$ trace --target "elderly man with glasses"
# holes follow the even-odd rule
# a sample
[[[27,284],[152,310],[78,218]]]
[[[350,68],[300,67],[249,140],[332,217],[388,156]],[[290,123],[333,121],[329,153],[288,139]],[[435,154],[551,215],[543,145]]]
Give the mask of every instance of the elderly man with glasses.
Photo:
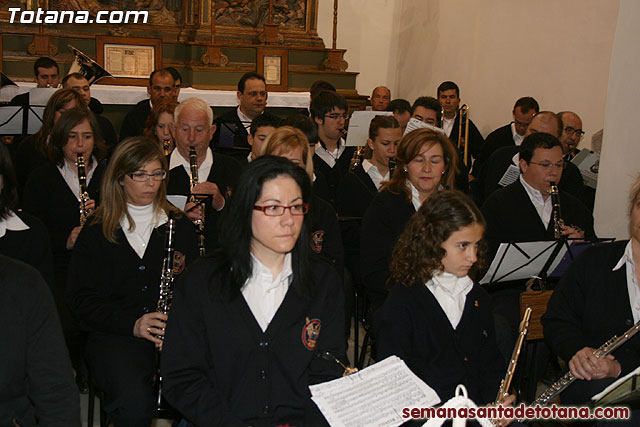
[[[578,145],[585,133],[582,129],[582,122],[580,117],[575,112],[565,111],[558,114],[562,122],[563,131],[559,139],[562,145],[563,154],[564,160],[571,160],[580,150],[576,149]]]

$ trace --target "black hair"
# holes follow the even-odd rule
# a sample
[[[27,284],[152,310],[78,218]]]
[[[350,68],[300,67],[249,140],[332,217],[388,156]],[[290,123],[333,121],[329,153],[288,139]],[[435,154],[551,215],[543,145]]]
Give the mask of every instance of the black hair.
[[[332,111],[336,108],[348,111],[348,105],[344,97],[336,92],[332,91],[328,91],[324,90],[317,94],[311,101],[310,109],[311,117],[321,119],[324,123],[324,116]]]
[[[260,114],[253,119],[250,126],[250,133],[252,137],[255,136],[256,131],[261,127],[269,126],[272,127],[277,128],[278,124],[275,117],[269,114]]]
[[[14,168],[9,151],[5,146],[5,144],[0,144],[0,175],[2,179],[2,188],[0,192],[0,219],[5,220],[8,216],[10,211],[14,210],[18,203],[17,181]]]
[[[520,107],[521,111],[525,114],[532,110],[534,110],[536,114],[539,113],[539,105],[537,101],[532,97],[522,97],[517,100],[514,106],[514,111],[518,107]]]
[[[55,61],[48,57],[40,57],[35,61],[34,66],[34,74],[36,77],[39,75],[38,68],[43,68],[47,69],[50,68],[55,67],[58,73],[59,73],[59,69],[58,65]]]
[[[438,86],[437,93],[438,98],[442,92],[449,90],[455,90],[458,97],[460,96],[460,93],[459,88],[457,84],[451,81],[445,81]]]
[[[172,67],[166,67],[163,69],[167,71],[170,73],[174,80],[174,83],[179,80],[182,84],[183,80],[181,75],[176,68]]]
[[[79,79],[83,79],[87,80],[86,77],[81,74],[77,72],[73,72],[75,73],[67,74],[61,81],[63,88],[71,77],[72,78],[79,80]]]
[[[400,114],[407,112],[412,113],[412,109],[411,105],[407,100],[403,99],[393,99],[389,104],[386,111],[389,111]]]
[[[168,76],[174,79],[174,83],[175,85],[175,80],[171,72],[170,72],[166,69],[158,69],[160,70],[155,70],[150,74],[149,81],[149,86],[153,86],[153,78],[157,73],[161,76]]]
[[[553,135],[546,133],[538,132],[540,133],[533,133],[525,138],[522,143],[519,150],[519,155],[520,159],[525,160],[526,163],[529,164],[533,156],[535,149],[541,148],[544,149],[550,149],[556,147],[561,147],[560,141]]]
[[[240,176],[232,195],[220,218],[219,235],[219,249],[215,258],[221,261],[215,273],[221,275],[222,292],[231,300],[239,296],[242,288],[252,273],[251,244],[253,236],[252,231],[252,218],[255,211],[254,206],[260,197],[265,183],[280,176],[292,177],[301,190],[304,203],[310,203],[312,195],[310,178],[305,170],[283,157],[263,155],[249,163]],[[303,220],[299,237],[291,253],[293,276],[291,287],[303,297],[312,296],[313,282],[310,263],[311,252],[309,218],[308,214]]]
[[[242,93],[244,93],[246,81],[250,79],[258,79],[265,83],[266,86],[266,81],[263,75],[260,74],[255,72],[246,72],[240,79],[237,86],[237,90]]]
[[[378,135],[380,129],[386,129],[401,128],[396,118],[391,115],[377,115],[371,120],[369,128],[369,139],[374,140]]]
[[[428,96],[424,96],[417,98],[411,108],[412,114],[417,107],[422,107],[426,109],[435,111],[437,120],[437,126],[440,126],[442,113],[442,108],[438,100],[432,97]]]
[[[280,121],[279,126],[290,126],[298,129],[302,131],[305,135],[310,145],[312,146],[318,143],[319,139],[317,127],[313,120],[308,116],[301,114],[295,114],[285,118]]]
[[[324,80],[316,80],[311,86],[309,92],[310,90],[310,95],[311,99],[312,99],[323,90],[336,91],[336,88],[330,83]]]

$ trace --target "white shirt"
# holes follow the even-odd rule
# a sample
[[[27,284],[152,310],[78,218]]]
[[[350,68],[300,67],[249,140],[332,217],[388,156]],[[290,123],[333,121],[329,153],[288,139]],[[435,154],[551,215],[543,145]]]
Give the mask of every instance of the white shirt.
[[[383,176],[377,167],[367,159],[363,159],[362,166],[364,170],[369,176],[372,180],[377,189],[380,190],[381,182],[389,180],[389,171]]]
[[[315,154],[316,154],[332,168],[333,168],[337,161],[345,150],[346,144],[344,140],[340,138],[337,145],[336,149],[330,152],[321,143],[316,146]]]
[[[458,326],[463,313],[467,295],[473,287],[473,281],[467,276],[460,278],[452,274],[444,272],[436,275],[429,281],[425,285],[434,296],[442,308],[454,329]]]
[[[80,186],[77,171],[72,169],[70,161],[69,163],[65,158],[63,165],[57,167],[63,178],[72,192],[76,197],[79,202],[80,199]],[[95,170],[96,169],[97,161],[95,157],[91,157],[90,166],[85,170],[86,174],[86,185],[88,186]]]
[[[448,138],[450,136],[452,131],[455,120],[457,116],[457,113],[453,118],[449,119],[442,117],[442,128],[445,132]]]
[[[174,149],[170,156],[169,169],[171,170],[181,165],[183,166],[188,176],[191,177],[191,171],[190,162],[188,158],[186,159],[181,155],[177,149]],[[205,159],[198,167],[198,172],[199,182],[203,182],[207,180],[213,163],[213,157],[211,149],[207,147]]]
[[[550,196],[544,200],[541,192],[531,186],[523,179],[521,174],[519,178],[523,186],[544,225],[547,229],[551,216],[553,207],[552,205],[552,201]]]
[[[411,191],[412,197],[412,203],[417,213],[422,204],[422,202],[420,199],[418,190],[415,187],[409,180],[407,180],[407,184]]]
[[[145,252],[153,229],[167,222],[168,218],[164,211],[158,214],[154,213],[154,207],[153,203],[145,206],[137,206],[127,203],[127,209],[133,220],[134,224],[133,230],[131,230],[130,224],[126,215],[123,215],[120,221],[120,224],[127,240],[139,257],[143,258]]]
[[[13,211],[9,211],[7,218],[0,220],[0,238],[5,236],[7,230],[12,231],[21,231],[28,230],[29,226],[22,221]]]
[[[516,146],[520,146],[522,143],[524,139],[524,135],[519,135],[516,131],[515,127],[515,123],[512,122],[511,125],[511,131],[513,136],[513,140]]]
[[[264,332],[268,327],[278,309],[282,303],[288,290],[292,277],[293,273],[291,265],[291,254],[287,252],[281,271],[276,278],[273,278],[271,270],[263,265],[255,256],[251,255],[252,263],[252,274],[241,289],[242,294],[256,320]]]
[[[238,106],[237,109],[237,114],[240,121],[244,127],[247,131],[248,132],[251,125],[252,119],[251,119],[242,112],[240,106]]]
[[[612,271],[616,271],[626,264],[626,274],[628,293],[630,302],[630,306],[634,320],[634,324],[640,321],[640,290],[637,279],[633,257],[632,241],[630,240],[626,246],[624,254],[612,270]]]

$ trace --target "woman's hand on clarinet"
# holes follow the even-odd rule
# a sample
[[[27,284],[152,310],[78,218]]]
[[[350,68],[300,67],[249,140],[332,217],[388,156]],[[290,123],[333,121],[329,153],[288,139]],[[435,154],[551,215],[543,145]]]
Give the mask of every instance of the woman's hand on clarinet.
[[[144,315],[137,319],[133,330],[133,334],[135,337],[147,339],[155,344],[156,347],[161,351],[163,340],[157,337],[160,336],[164,336],[165,329],[168,316],[165,314],[158,312],[152,312]]]
[[[96,204],[95,200],[91,199],[89,199],[85,204],[85,208],[89,213],[93,211],[96,207]]]
[[[568,237],[566,238],[575,239],[584,239],[585,234],[583,230],[576,226],[569,226],[563,225],[562,228],[562,235]]]

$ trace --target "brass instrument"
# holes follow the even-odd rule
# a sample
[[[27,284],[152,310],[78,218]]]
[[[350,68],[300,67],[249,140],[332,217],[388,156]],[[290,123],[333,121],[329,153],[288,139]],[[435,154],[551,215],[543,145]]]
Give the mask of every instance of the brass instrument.
[[[343,368],[343,378],[351,374],[358,372],[358,369],[354,367],[353,368],[349,366],[344,364],[339,358],[332,353],[328,351],[322,351],[317,357],[324,359],[328,361],[337,363],[341,367]]]
[[[79,184],[79,210],[80,218],[79,223],[82,227],[85,224],[89,211],[86,207],[87,203],[90,199],[87,189],[86,176],[86,172],[84,158],[82,154],[77,154],[77,162],[76,162]]]
[[[162,144],[163,144],[163,148],[164,156],[167,157],[170,153],[172,142],[171,140],[164,140]]]
[[[561,208],[559,198],[559,190],[557,185],[555,182],[551,182],[549,192],[551,196],[552,202],[552,216],[554,231],[554,238],[558,239],[562,238],[562,229],[565,224],[564,220],[562,219]]]
[[[366,150],[367,152],[366,146],[358,146],[356,150],[353,155],[352,159],[350,161],[350,166],[349,171],[354,171],[362,162],[365,156]]]
[[[530,406],[541,405],[545,405],[567,388],[577,379],[570,371],[553,384],[539,396]],[[601,358],[610,354],[622,345],[637,333],[640,329],[640,321],[628,330],[620,337],[614,336],[597,349],[593,353],[596,358]]]
[[[463,163],[467,166],[469,166],[469,107],[467,104],[463,104],[459,110],[459,130],[458,135],[457,146],[459,151],[462,156]]]
[[[528,331],[529,323],[532,311],[531,307],[527,307],[520,323],[518,339],[514,348],[506,374],[500,385],[494,405],[497,406],[503,403],[505,398],[509,395],[509,390],[515,371],[520,352]]]
[[[189,152],[189,156],[191,175],[190,181],[191,195],[189,201],[198,205],[201,211],[201,219],[197,220],[196,223],[197,229],[199,250],[200,256],[205,256],[206,254],[204,228],[205,230],[205,216],[206,202],[203,200],[198,198],[193,192],[193,188],[199,183],[198,170],[197,153],[195,147],[190,147]]]
[[[107,77],[114,78],[111,74],[98,64],[86,55],[77,49],[69,45],[68,46],[72,51],[74,59],[70,66],[69,70],[67,74],[78,73],[84,76],[90,85],[103,78]]]

